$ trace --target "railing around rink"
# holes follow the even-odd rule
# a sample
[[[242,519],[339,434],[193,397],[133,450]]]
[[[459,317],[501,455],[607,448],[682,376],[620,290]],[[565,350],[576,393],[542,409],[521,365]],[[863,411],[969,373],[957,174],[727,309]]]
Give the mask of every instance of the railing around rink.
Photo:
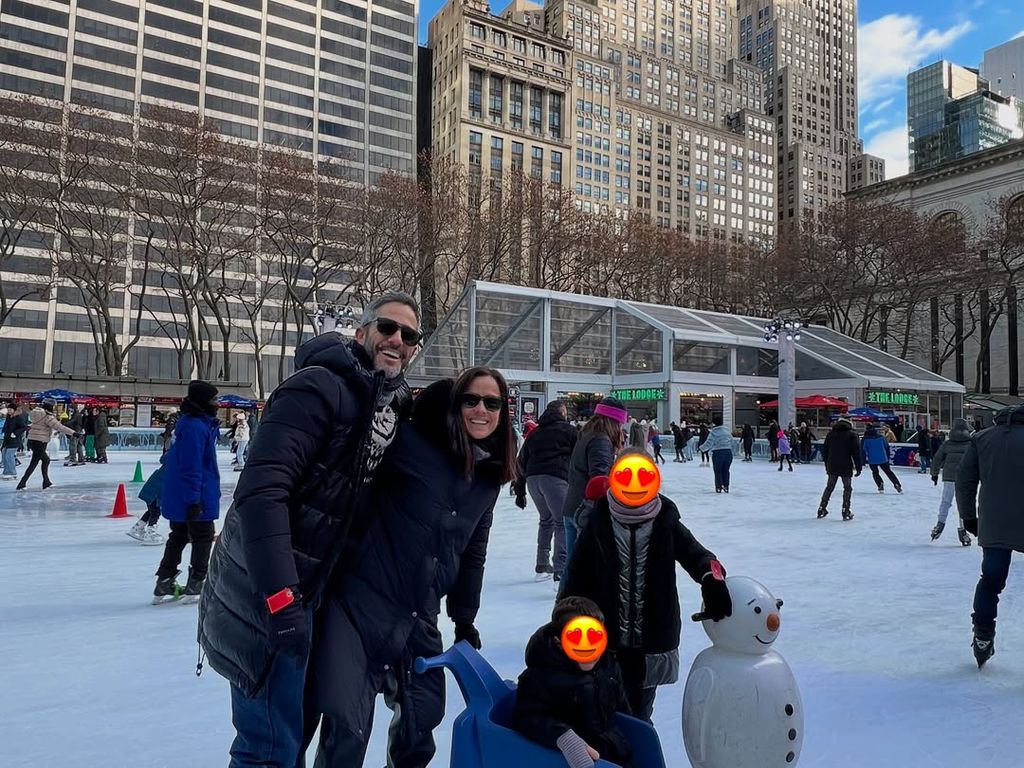
[[[110,441],[108,450],[151,451],[162,451],[163,445],[163,428],[123,427],[109,427]],[[227,448],[231,441],[226,437],[227,429],[221,428],[218,447]]]

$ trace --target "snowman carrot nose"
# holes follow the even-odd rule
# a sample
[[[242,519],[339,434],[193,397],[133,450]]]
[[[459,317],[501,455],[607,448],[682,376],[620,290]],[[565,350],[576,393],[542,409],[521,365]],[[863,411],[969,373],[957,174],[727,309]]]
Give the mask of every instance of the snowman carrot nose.
[[[775,632],[779,629],[780,625],[780,619],[779,615],[775,613],[768,614],[766,621],[766,625],[769,631]]]

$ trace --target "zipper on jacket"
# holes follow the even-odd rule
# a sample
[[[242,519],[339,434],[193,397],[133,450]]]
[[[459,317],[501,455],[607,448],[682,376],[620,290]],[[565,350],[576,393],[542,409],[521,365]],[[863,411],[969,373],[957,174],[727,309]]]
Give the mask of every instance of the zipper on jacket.
[[[630,526],[630,581],[628,615],[630,620],[629,641],[629,647],[633,647],[636,639],[636,585],[637,563],[636,538],[636,526]]]

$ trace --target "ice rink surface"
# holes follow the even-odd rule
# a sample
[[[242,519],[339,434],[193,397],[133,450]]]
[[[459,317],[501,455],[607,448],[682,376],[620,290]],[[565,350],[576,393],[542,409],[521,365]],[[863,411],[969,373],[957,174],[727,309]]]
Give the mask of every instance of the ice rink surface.
[[[676,501],[688,526],[733,574],[754,577],[785,601],[777,649],[790,664],[801,687],[807,725],[800,765],[816,768],[999,768],[1024,765],[1024,572],[1016,556],[1000,606],[995,656],[979,674],[970,651],[970,606],[980,565],[980,549],[957,544],[953,516],[941,540],[930,543],[940,492],[926,476],[898,467],[905,494],[877,494],[869,475],[855,480],[854,521],[841,522],[838,491],[827,519],[814,516],[825,477],[821,464],[780,473],[766,462],[734,463],[731,495],[714,494],[711,468],[669,462],[663,469],[663,492]],[[177,768],[224,766],[232,734],[227,683],[208,668],[197,680],[196,605],[149,605],[162,547],[143,547],[124,534],[133,520],[108,520],[118,482],[128,482],[140,457],[147,475],[157,467],[157,454],[112,453],[108,466],[52,467],[53,488],[41,492],[38,474],[29,490],[16,494],[13,481],[0,484],[0,767]],[[553,598],[552,583],[533,581],[537,514],[518,510],[504,491],[495,515],[478,626],[485,655],[505,678],[519,676],[526,639],[548,618]],[[700,626],[684,621],[681,651],[683,680],[659,691],[654,717],[670,766],[687,766],[679,722],[683,681],[694,655],[710,644]],[[447,766],[450,725],[463,706],[460,694],[449,677],[447,718],[436,734],[439,750],[432,766]],[[383,766],[387,710],[381,702],[365,766]],[[699,609],[699,588],[679,570],[680,596],[685,617]],[[227,508],[236,477],[222,455],[223,509]],[[128,484],[129,509],[136,516],[145,509]],[[442,631],[450,642],[451,626],[442,619]]]

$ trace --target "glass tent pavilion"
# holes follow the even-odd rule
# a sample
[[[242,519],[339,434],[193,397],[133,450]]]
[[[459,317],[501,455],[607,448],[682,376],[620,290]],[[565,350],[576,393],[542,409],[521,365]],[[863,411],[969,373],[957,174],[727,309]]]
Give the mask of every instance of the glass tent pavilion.
[[[720,414],[730,427],[757,418],[758,402],[777,396],[778,347],[762,339],[766,319],[476,281],[471,283],[445,316],[408,369],[407,376],[412,386],[424,386],[441,377],[454,377],[467,366],[484,365],[500,369],[518,395],[519,417],[539,413],[547,402],[558,397],[583,400],[609,394],[621,397],[636,417],[656,418],[659,426]],[[816,393],[846,398],[854,406],[887,403],[909,422],[921,416],[946,426],[962,412],[964,386],[823,326],[809,325],[796,343],[797,396]]]

